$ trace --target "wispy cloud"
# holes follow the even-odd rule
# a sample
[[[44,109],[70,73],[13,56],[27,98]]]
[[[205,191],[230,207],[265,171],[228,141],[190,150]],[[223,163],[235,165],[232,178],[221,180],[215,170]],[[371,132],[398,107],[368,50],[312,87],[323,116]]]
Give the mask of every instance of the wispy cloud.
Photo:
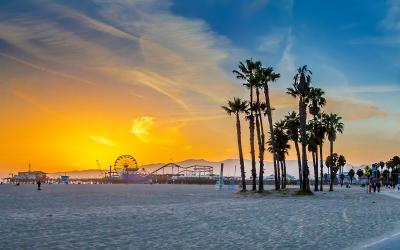
[[[250,0],[245,2],[247,3],[246,8],[247,12],[253,12],[261,9],[266,6],[269,2],[269,0]]]
[[[114,144],[109,140],[103,137],[99,136],[89,135],[89,138],[94,141],[108,146],[113,146]]]
[[[131,133],[139,137],[140,138],[144,135],[149,135],[149,131],[152,127],[154,123],[154,118],[152,117],[141,117],[134,120],[130,132]]]
[[[397,0],[388,0],[387,3],[388,7],[388,11],[386,17],[381,21],[381,25],[386,29],[391,30],[400,31],[400,2]]]
[[[383,118],[387,116],[387,112],[382,109],[374,104],[363,101],[346,98],[342,98],[331,96],[327,96],[327,106],[324,108],[325,112],[333,112],[338,114],[341,116],[347,121],[363,120],[373,118]],[[295,98],[289,96],[281,91],[273,91],[271,94],[273,103],[272,104],[273,106],[279,114],[279,116],[282,116],[289,111],[298,109],[298,103]]]
[[[71,80],[84,83],[86,84],[95,85],[95,83],[94,82],[79,78],[79,77],[58,71],[33,63],[27,61],[5,53],[1,52],[0,51],[0,56],[2,56],[8,59],[13,61],[24,65],[43,72],[55,75]]]
[[[133,120],[132,126],[130,130],[130,133],[134,134],[142,143],[151,144],[167,145],[171,145],[176,144],[182,140],[180,130],[185,124],[181,122],[174,122],[173,126],[172,124],[167,125],[164,123],[156,123],[154,117],[144,116]]]
[[[381,84],[383,85],[350,85],[346,87],[345,88],[345,92],[350,93],[386,93],[399,92],[400,90],[400,85],[387,85]]]
[[[365,102],[357,101],[346,99],[332,98],[328,98],[328,104],[326,108],[326,112],[332,112],[337,113],[341,116],[347,121],[362,120],[374,118],[385,118],[388,114],[378,106]]]
[[[295,71],[295,58],[292,51],[293,44],[294,40],[291,29],[289,29],[288,33],[285,47],[278,65],[278,72],[280,72],[283,77],[283,81],[288,82],[290,82],[291,76]]]
[[[283,31],[279,31],[272,33],[265,36],[260,39],[260,42],[257,49],[260,51],[265,52],[272,53],[276,53],[284,41],[285,37],[287,32]]]
[[[228,59],[231,46],[227,39],[212,32],[207,24],[201,20],[185,18],[171,13],[168,8],[171,4],[167,1],[162,4],[156,1],[126,1],[120,0],[111,2],[94,0],[99,9],[98,18],[63,5],[62,2],[50,3],[42,9],[46,12],[63,18],[47,18],[43,20],[38,16],[28,12],[23,16],[10,17],[7,21],[0,24],[0,37],[9,44],[24,52],[26,56],[22,59],[15,55],[3,54],[9,59],[44,72],[77,81],[93,84],[92,80],[86,80],[76,76],[75,72],[89,76],[88,79],[112,79],[113,84],[129,84],[133,87],[150,88],[140,94],[146,98],[152,98],[152,93],[158,93],[178,104],[181,109],[188,112],[198,102],[205,99],[218,104],[225,98],[225,94],[233,93],[236,88],[230,81],[220,63]],[[71,26],[65,25],[65,20],[78,25]],[[36,63],[38,57],[42,63]]]
[[[349,42],[352,44],[358,45],[360,44],[377,45],[398,46],[400,43],[400,37],[399,33],[400,29],[400,1],[396,0],[387,0],[387,11],[386,15],[377,25],[382,30],[382,35],[378,36],[373,36],[356,38]]]
[[[34,108],[39,111],[52,116],[59,119],[66,119],[66,117],[56,110],[52,108],[51,108],[37,100],[33,97],[27,93],[14,87],[13,86],[11,90],[13,94],[13,95],[25,102],[30,106]]]

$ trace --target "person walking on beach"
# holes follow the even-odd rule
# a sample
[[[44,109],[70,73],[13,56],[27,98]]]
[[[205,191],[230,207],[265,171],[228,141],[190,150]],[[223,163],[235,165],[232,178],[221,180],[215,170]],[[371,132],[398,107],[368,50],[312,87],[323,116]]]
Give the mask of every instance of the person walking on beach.
[[[373,192],[376,192],[376,186],[374,177],[371,177],[370,179],[369,188],[370,186],[370,191],[368,192],[372,192],[371,188],[372,190],[373,188]]]
[[[38,190],[41,190],[41,183],[40,179],[38,179],[37,184]]]

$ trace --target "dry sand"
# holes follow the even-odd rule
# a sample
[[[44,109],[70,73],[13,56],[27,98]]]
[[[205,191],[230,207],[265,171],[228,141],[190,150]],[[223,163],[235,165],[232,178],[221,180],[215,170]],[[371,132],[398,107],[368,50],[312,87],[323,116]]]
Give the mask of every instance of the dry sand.
[[[322,249],[360,248],[380,239],[385,235],[397,232],[399,220],[396,212],[400,201],[387,196],[375,194],[367,194],[365,189],[354,187],[350,189],[335,187],[336,192],[319,192],[312,196],[296,196],[284,197],[277,195],[241,195],[228,190],[216,191],[213,186],[182,185],[44,185],[42,191],[37,191],[35,185],[0,185],[0,249],[59,249],[76,248],[167,249]]]

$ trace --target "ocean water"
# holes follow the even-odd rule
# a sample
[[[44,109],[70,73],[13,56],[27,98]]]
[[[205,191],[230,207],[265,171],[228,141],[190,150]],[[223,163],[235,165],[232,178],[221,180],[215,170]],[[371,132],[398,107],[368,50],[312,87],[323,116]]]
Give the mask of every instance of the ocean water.
[[[37,191],[35,185],[0,185],[0,249],[166,249],[305,249],[356,248],[362,242],[384,234],[386,230],[394,230],[398,223],[393,218],[393,207],[399,206],[399,201],[386,196],[366,194],[363,190],[357,189],[321,193],[310,197],[243,196],[225,187],[222,191],[216,191],[214,186],[188,185],[44,185],[42,191]]]

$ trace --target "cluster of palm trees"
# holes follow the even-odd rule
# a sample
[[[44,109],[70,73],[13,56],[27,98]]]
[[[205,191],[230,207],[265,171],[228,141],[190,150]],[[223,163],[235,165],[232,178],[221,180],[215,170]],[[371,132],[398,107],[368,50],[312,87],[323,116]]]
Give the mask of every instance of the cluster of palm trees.
[[[378,178],[382,172],[383,180],[388,184],[390,184],[394,186],[394,184],[398,183],[399,179],[400,169],[400,156],[394,156],[388,161],[387,162],[381,161],[378,163],[373,163],[372,165],[373,169],[374,169],[378,170],[377,171]],[[379,167],[380,169],[382,171],[379,171]]]
[[[274,171],[275,189],[286,188],[287,183],[286,172],[286,160],[290,147],[290,142],[294,143],[298,164],[300,187],[303,192],[310,192],[309,169],[307,157],[307,150],[312,154],[315,180],[314,191],[322,190],[323,166],[323,145],[326,137],[330,146],[330,157],[327,165],[332,176],[335,171],[337,164],[334,160],[333,145],[338,134],[343,132],[342,118],[336,114],[325,114],[322,109],[326,104],[325,93],[322,89],[311,87],[312,73],[306,65],[298,68],[293,80],[293,86],[287,89],[287,94],[297,99],[299,104],[298,113],[294,111],[289,113],[281,120],[273,123],[269,86],[280,78],[280,74],[276,73],[272,67],[264,67],[261,62],[250,60],[239,63],[238,69],[233,71],[236,77],[241,80],[249,92],[249,101],[235,98],[222,107],[228,114],[236,116],[236,121],[238,148],[242,181],[242,190],[246,191],[244,159],[242,145],[240,115],[244,115],[249,125],[249,135],[251,162],[252,191],[257,191],[257,183],[256,152],[258,152],[259,167],[258,172],[258,191],[262,192],[264,188],[264,161],[266,148],[272,154]],[[307,120],[308,113],[312,114],[312,119]],[[318,176],[320,169],[320,183]],[[268,124],[264,122],[265,117]],[[268,140],[265,135],[269,135]]]
[[[343,167],[344,167],[346,163],[346,159],[343,155],[339,155],[336,153],[332,154],[334,155],[329,155],[326,159],[326,165],[331,167],[329,167],[330,174],[329,172],[330,180],[330,187],[329,191],[333,191],[333,184],[337,175],[337,173],[339,170],[342,176],[343,174]]]

